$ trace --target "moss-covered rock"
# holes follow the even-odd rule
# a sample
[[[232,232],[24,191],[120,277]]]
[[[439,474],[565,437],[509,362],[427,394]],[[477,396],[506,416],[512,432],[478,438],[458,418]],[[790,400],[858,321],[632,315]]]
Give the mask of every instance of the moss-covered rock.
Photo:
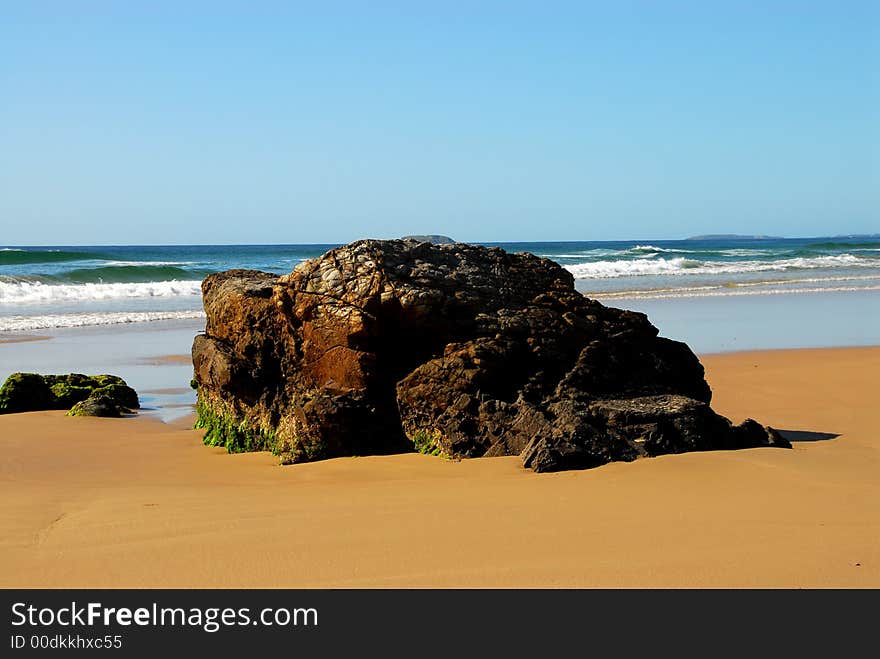
[[[0,390],[0,413],[10,413],[30,411],[44,409],[58,409],[54,406],[54,398],[49,385],[41,375],[30,373],[14,373],[9,376]]]
[[[57,409],[57,405],[49,383],[41,375],[33,373],[14,373],[8,377],[0,391],[0,411],[7,412],[20,412],[44,409]]]
[[[115,403],[121,407],[131,409],[135,409],[139,408],[139,403],[138,396],[135,390],[128,386],[124,383],[112,383],[95,390],[91,396],[100,395],[105,395],[110,397]]]
[[[76,404],[68,411],[67,416],[117,417],[121,417],[127,410],[119,405],[110,395],[103,393],[95,393],[86,399]]]
[[[63,381],[59,381],[49,387],[53,398],[53,407],[59,409],[68,409],[77,403],[84,400],[90,396],[93,390],[91,387],[73,385]]]
[[[107,374],[103,374],[90,377],[99,387],[104,387],[112,385],[126,385],[126,382],[121,377]]]
[[[107,397],[119,410],[118,417],[123,411],[139,408],[138,394],[118,376],[104,374],[91,376],[77,373],[59,375],[55,374],[43,375],[32,373],[14,373],[8,377],[0,390],[0,413],[11,413],[42,410],[69,409],[97,395]]]

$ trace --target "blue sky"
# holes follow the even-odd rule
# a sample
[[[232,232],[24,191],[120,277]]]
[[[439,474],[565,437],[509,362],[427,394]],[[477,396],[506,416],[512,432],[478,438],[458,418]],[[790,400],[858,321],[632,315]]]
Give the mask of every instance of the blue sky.
[[[674,238],[699,233],[760,233],[797,236],[879,231],[880,187],[880,13],[876,2],[386,2],[256,3],[0,2],[0,244],[277,243],[344,242],[362,237],[394,237],[408,233],[442,233],[472,241]]]

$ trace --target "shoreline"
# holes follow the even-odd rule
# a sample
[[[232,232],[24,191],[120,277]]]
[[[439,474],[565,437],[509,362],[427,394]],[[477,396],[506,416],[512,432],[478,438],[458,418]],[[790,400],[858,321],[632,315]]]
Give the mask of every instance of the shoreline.
[[[792,450],[767,448],[660,456],[581,471],[538,474],[522,469],[517,458],[486,458],[455,462],[417,454],[343,458],[279,468],[269,453],[230,454],[202,444],[199,431],[185,428],[185,417],[165,424],[150,415],[137,419],[73,419],[52,411],[0,416],[0,499],[0,586],[7,587],[673,587],[880,587],[880,446],[875,437],[880,346],[731,352],[699,355],[714,393],[713,408],[734,420],[747,416],[796,435]]]
[[[699,359],[733,355],[741,355],[771,353],[806,352],[814,352],[827,351],[831,352],[844,351],[871,350],[880,349],[880,342],[872,344],[856,345],[826,346],[796,347],[766,348],[757,348],[759,349],[745,348],[708,352],[694,352]]]
[[[35,336],[31,334],[24,334],[12,333],[8,336],[0,335],[0,344],[18,343],[22,343],[51,340],[54,337],[48,336]]]
[[[711,297],[690,296],[665,298],[624,297],[609,299],[602,297],[593,298],[607,306],[645,313],[663,336],[687,343],[697,355],[746,350],[857,347],[874,345],[880,335],[880,292],[869,290],[856,291],[815,292],[794,294]],[[170,336],[185,330],[189,334],[180,342],[167,341],[152,352],[135,352],[137,357],[151,359],[188,352],[193,335],[204,328],[204,317],[197,317],[36,329],[0,330],[0,378],[4,377],[5,353],[25,343],[41,343],[46,351],[52,351],[56,339],[87,342],[99,337],[154,334],[158,336]],[[129,347],[125,353],[137,349]],[[591,295],[578,288],[582,294]]]

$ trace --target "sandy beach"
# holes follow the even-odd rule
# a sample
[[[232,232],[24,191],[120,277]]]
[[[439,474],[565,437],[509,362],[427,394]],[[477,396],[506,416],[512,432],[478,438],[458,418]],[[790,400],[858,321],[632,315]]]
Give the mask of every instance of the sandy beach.
[[[580,471],[541,475],[522,469],[517,458],[491,458],[457,462],[417,454],[339,459],[280,468],[269,453],[231,455],[202,445],[199,431],[188,429],[189,420],[65,418],[62,411],[0,416],[0,586],[14,587],[880,587],[880,452],[877,438],[880,347],[733,353],[703,356],[717,411],[739,421],[747,414],[790,434],[794,448],[674,455]]]

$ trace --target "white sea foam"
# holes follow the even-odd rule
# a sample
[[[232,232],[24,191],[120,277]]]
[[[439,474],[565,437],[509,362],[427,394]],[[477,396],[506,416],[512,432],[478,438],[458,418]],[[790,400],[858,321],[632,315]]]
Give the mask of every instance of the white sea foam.
[[[743,249],[721,249],[718,253],[728,256],[765,256],[774,254],[775,252],[771,250],[755,249],[741,248]]]
[[[69,314],[53,314],[30,316],[23,316],[19,315],[4,317],[0,316],[0,332],[27,331],[45,329],[68,328],[101,325],[108,325],[169,320],[198,319],[205,317],[204,311],[196,310],[184,311],[124,312],[85,313]]]
[[[598,261],[564,266],[578,279],[609,278],[654,275],[695,275],[738,274],[756,272],[786,271],[790,270],[851,267],[880,267],[880,260],[869,258],[864,258],[848,254],[831,256],[802,257],[769,261],[744,261],[712,262],[690,259],[683,257],[631,260]]]
[[[649,244],[647,245],[636,245],[625,251],[638,252],[636,253],[647,252],[653,252],[660,253],[670,251],[678,251],[676,250],[669,250],[661,247],[655,246]]]
[[[162,266],[166,267],[171,266],[177,266],[200,265],[200,262],[190,261],[105,261],[100,264],[103,266],[111,266],[115,267],[126,266]]]
[[[540,253],[535,255],[543,258],[554,259],[564,258],[567,259],[581,259],[591,257],[611,256],[625,253],[626,250],[596,249],[592,249],[579,252],[567,253]]]
[[[624,251],[632,253],[654,254],[659,253],[677,253],[696,254],[706,250],[693,250],[678,248],[664,248],[648,244],[649,245],[637,245]]]
[[[76,301],[103,300],[138,298],[197,296],[201,294],[201,280],[191,280],[189,281],[174,281],[131,283],[50,284],[31,281],[0,281],[0,306],[9,306],[34,303],[52,303]]]
[[[584,292],[586,296],[597,299],[654,299],[674,297],[689,297],[751,295],[772,294],[794,292],[843,291],[867,291],[880,289],[880,273],[868,275],[852,275],[782,279],[776,278],[734,282],[730,281],[703,285],[632,289],[606,291]],[[858,285],[854,282],[865,282]],[[810,283],[814,286],[803,286]]]
[[[867,286],[846,286],[794,288],[744,289],[738,288],[705,290],[689,289],[670,289],[650,291],[622,291],[603,293],[586,293],[587,297],[604,300],[635,300],[685,298],[753,296],[788,294],[849,292],[880,291],[880,285],[871,285]]]

